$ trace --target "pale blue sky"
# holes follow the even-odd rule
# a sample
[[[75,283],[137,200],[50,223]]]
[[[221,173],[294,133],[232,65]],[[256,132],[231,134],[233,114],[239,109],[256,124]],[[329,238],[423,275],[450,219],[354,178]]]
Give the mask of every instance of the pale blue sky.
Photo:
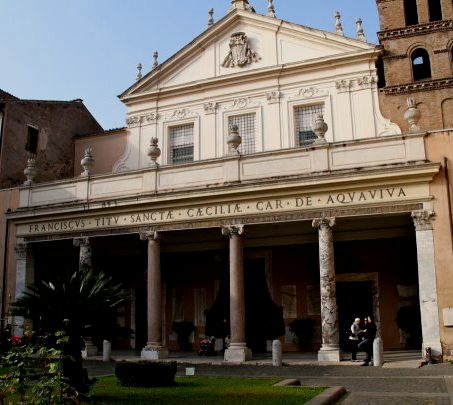
[[[158,49],[161,63],[206,29],[208,8],[214,7],[216,20],[223,18],[229,7],[231,0],[0,0],[0,88],[22,98],[68,100],[80,97],[105,129],[125,126],[125,108],[116,97],[135,81],[137,62],[143,63],[143,73],[149,72],[152,62],[152,52]],[[282,19],[319,29],[334,31],[334,12],[340,10],[346,35],[355,37],[355,20],[359,15],[364,21],[365,33],[369,42],[375,42],[378,29],[378,18],[375,0],[274,0],[277,16]],[[257,12],[265,14],[267,6],[267,0],[250,0]]]

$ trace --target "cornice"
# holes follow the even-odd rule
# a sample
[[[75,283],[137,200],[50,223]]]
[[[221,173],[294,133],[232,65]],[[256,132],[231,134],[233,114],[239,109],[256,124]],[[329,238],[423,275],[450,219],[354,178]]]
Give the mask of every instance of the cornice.
[[[389,165],[365,168],[361,170],[349,169],[298,176],[284,176],[277,178],[268,178],[259,180],[247,181],[235,184],[223,184],[206,190],[200,189],[173,191],[167,191],[157,194],[144,194],[137,196],[115,197],[115,204],[110,204],[111,198],[93,201],[88,204],[84,201],[75,201],[42,206],[21,208],[7,214],[7,218],[20,222],[32,219],[38,221],[43,217],[50,217],[64,215],[68,218],[77,218],[81,215],[91,215],[100,212],[106,215],[111,212],[123,213],[130,211],[131,207],[153,205],[157,204],[160,208],[179,207],[189,204],[196,205],[207,199],[214,203],[219,203],[224,200],[227,193],[229,200],[271,197],[278,193],[283,196],[293,194],[302,190],[313,192],[325,192],[347,188],[352,189],[367,186],[373,187],[381,185],[414,184],[429,183],[439,171],[440,163],[420,162],[419,163]]]
[[[424,35],[437,32],[453,30],[453,20],[444,20],[420,24],[394,29],[391,29],[378,32],[378,37],[379,41],[415,36]]]
[[[301,71],[308,72],[314,70],[318,70],[324,67],[331,68],[333,61],[337,65],[359,63],[363,61],[377,58],[382,52],[381,48],[376,47],[370,50],[361,50],[357,52],[335,55],[317,59],[256,69],[252,69],[247,71],[214,77],[206,79],[165,88],[161,88],[144,93],[125,96],[121,100],[127,105],[136,102],[156,98],[160,99],[165,96],[186,94],[194,91],[199,92],[201,87],[205,90],[216,87],[249,82],[254,82],[272,77],[290,75],[297,71]]]
[[[453,87],[453,78],[444,78],[446,79],[429,80],[411,83],[386,87],[380,90],[381,94],[382,92],[386,95],[394,95],[418,92],[435,90]]]

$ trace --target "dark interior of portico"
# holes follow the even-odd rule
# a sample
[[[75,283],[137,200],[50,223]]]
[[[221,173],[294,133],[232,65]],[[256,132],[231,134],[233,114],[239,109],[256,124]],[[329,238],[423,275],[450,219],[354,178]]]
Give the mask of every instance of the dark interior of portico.
[[[382,335],[385,350],[406,348],[407,333],[399,329],[396,323],[399,309],[406,306],[418,308],[418,285],[415,235],[409,214],[392,216],[338,219],[334,231],[334,247],[340,339],[340,343],[345,343],[342,335],[356,316],[363,317],[369,313],[375,316]],[[281,223],[245,226],[244,249],[246,323],[247,342],[256,352],[266,350],[266,341],[273,338],[278,329],[285,351],[301,350],[288,326],[296,319],[312,319],[312,323],[308,345],[302,350],[318,350],[321,344],[321,328],[317,232],[311,226],[311,221]],[[219,228],[162,231],[161,256],[165,341],[171,350],[181,349],[174,323],[187,322],[189,329],[193,324],[193,333],[189,333],[189,347],[196,351],[201,336],[227,334],[229,318],[228,263],[228,238],[222,236]],[[118,339],[115,348],[140,350],[147,342],[146,312],[147,242],[140,241],[138,234],[101,236],[91,238],[93,268],[105,271],[124,284],[124,288],[131,291],[131,302],[118,313],[119,325],[133,329],[133,339]],[[67,268],[76,268],[78,260],[78,249],[72,245],[72,240],[37,242],[34,249],[36,279],[48,279]]]

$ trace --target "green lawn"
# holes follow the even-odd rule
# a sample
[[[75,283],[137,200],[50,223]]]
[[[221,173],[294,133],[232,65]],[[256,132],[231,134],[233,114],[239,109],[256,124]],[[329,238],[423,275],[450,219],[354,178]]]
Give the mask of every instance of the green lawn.
[[[130,404],[137,405],[154,405],[167,404],[176,405],[180,404],[187,405],[198,404],[196,405],[210,404],[221,405],[225,404],[246,405],[257,404],[261,405],[276,404],[303,404],[323,391],[323,388],[292,387],[272,387],[280,380],[272,379],[220,378],[186,377],[176,379],[178,385],[168,388],[127,388],[119,386],[115,377],[108,377],[98,380],[93,389],[93,398],[88,402],[81,402],[85,405],[112,405],[117,404],[126,405]]]

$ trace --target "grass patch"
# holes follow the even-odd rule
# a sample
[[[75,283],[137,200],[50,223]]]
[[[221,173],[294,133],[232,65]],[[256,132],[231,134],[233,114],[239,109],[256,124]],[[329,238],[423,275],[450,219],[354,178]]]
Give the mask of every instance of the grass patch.
[[[248,405],[303,404],[322,392],[325,388],[313,387],[272,387],[281,380],[273,379],[223,378],[187,377],[176,378],[176,386],[163,388],[128,388],[119,386],[115,377],[107,377],[99,380],[94,386],[92,399],[88,402],[82,402],[82,404],[101,405],[112,405],[117,404],[126,405],[130,404],[137,405],[167,405],[200,405],[209,404],[222,405],[227,404]]]

